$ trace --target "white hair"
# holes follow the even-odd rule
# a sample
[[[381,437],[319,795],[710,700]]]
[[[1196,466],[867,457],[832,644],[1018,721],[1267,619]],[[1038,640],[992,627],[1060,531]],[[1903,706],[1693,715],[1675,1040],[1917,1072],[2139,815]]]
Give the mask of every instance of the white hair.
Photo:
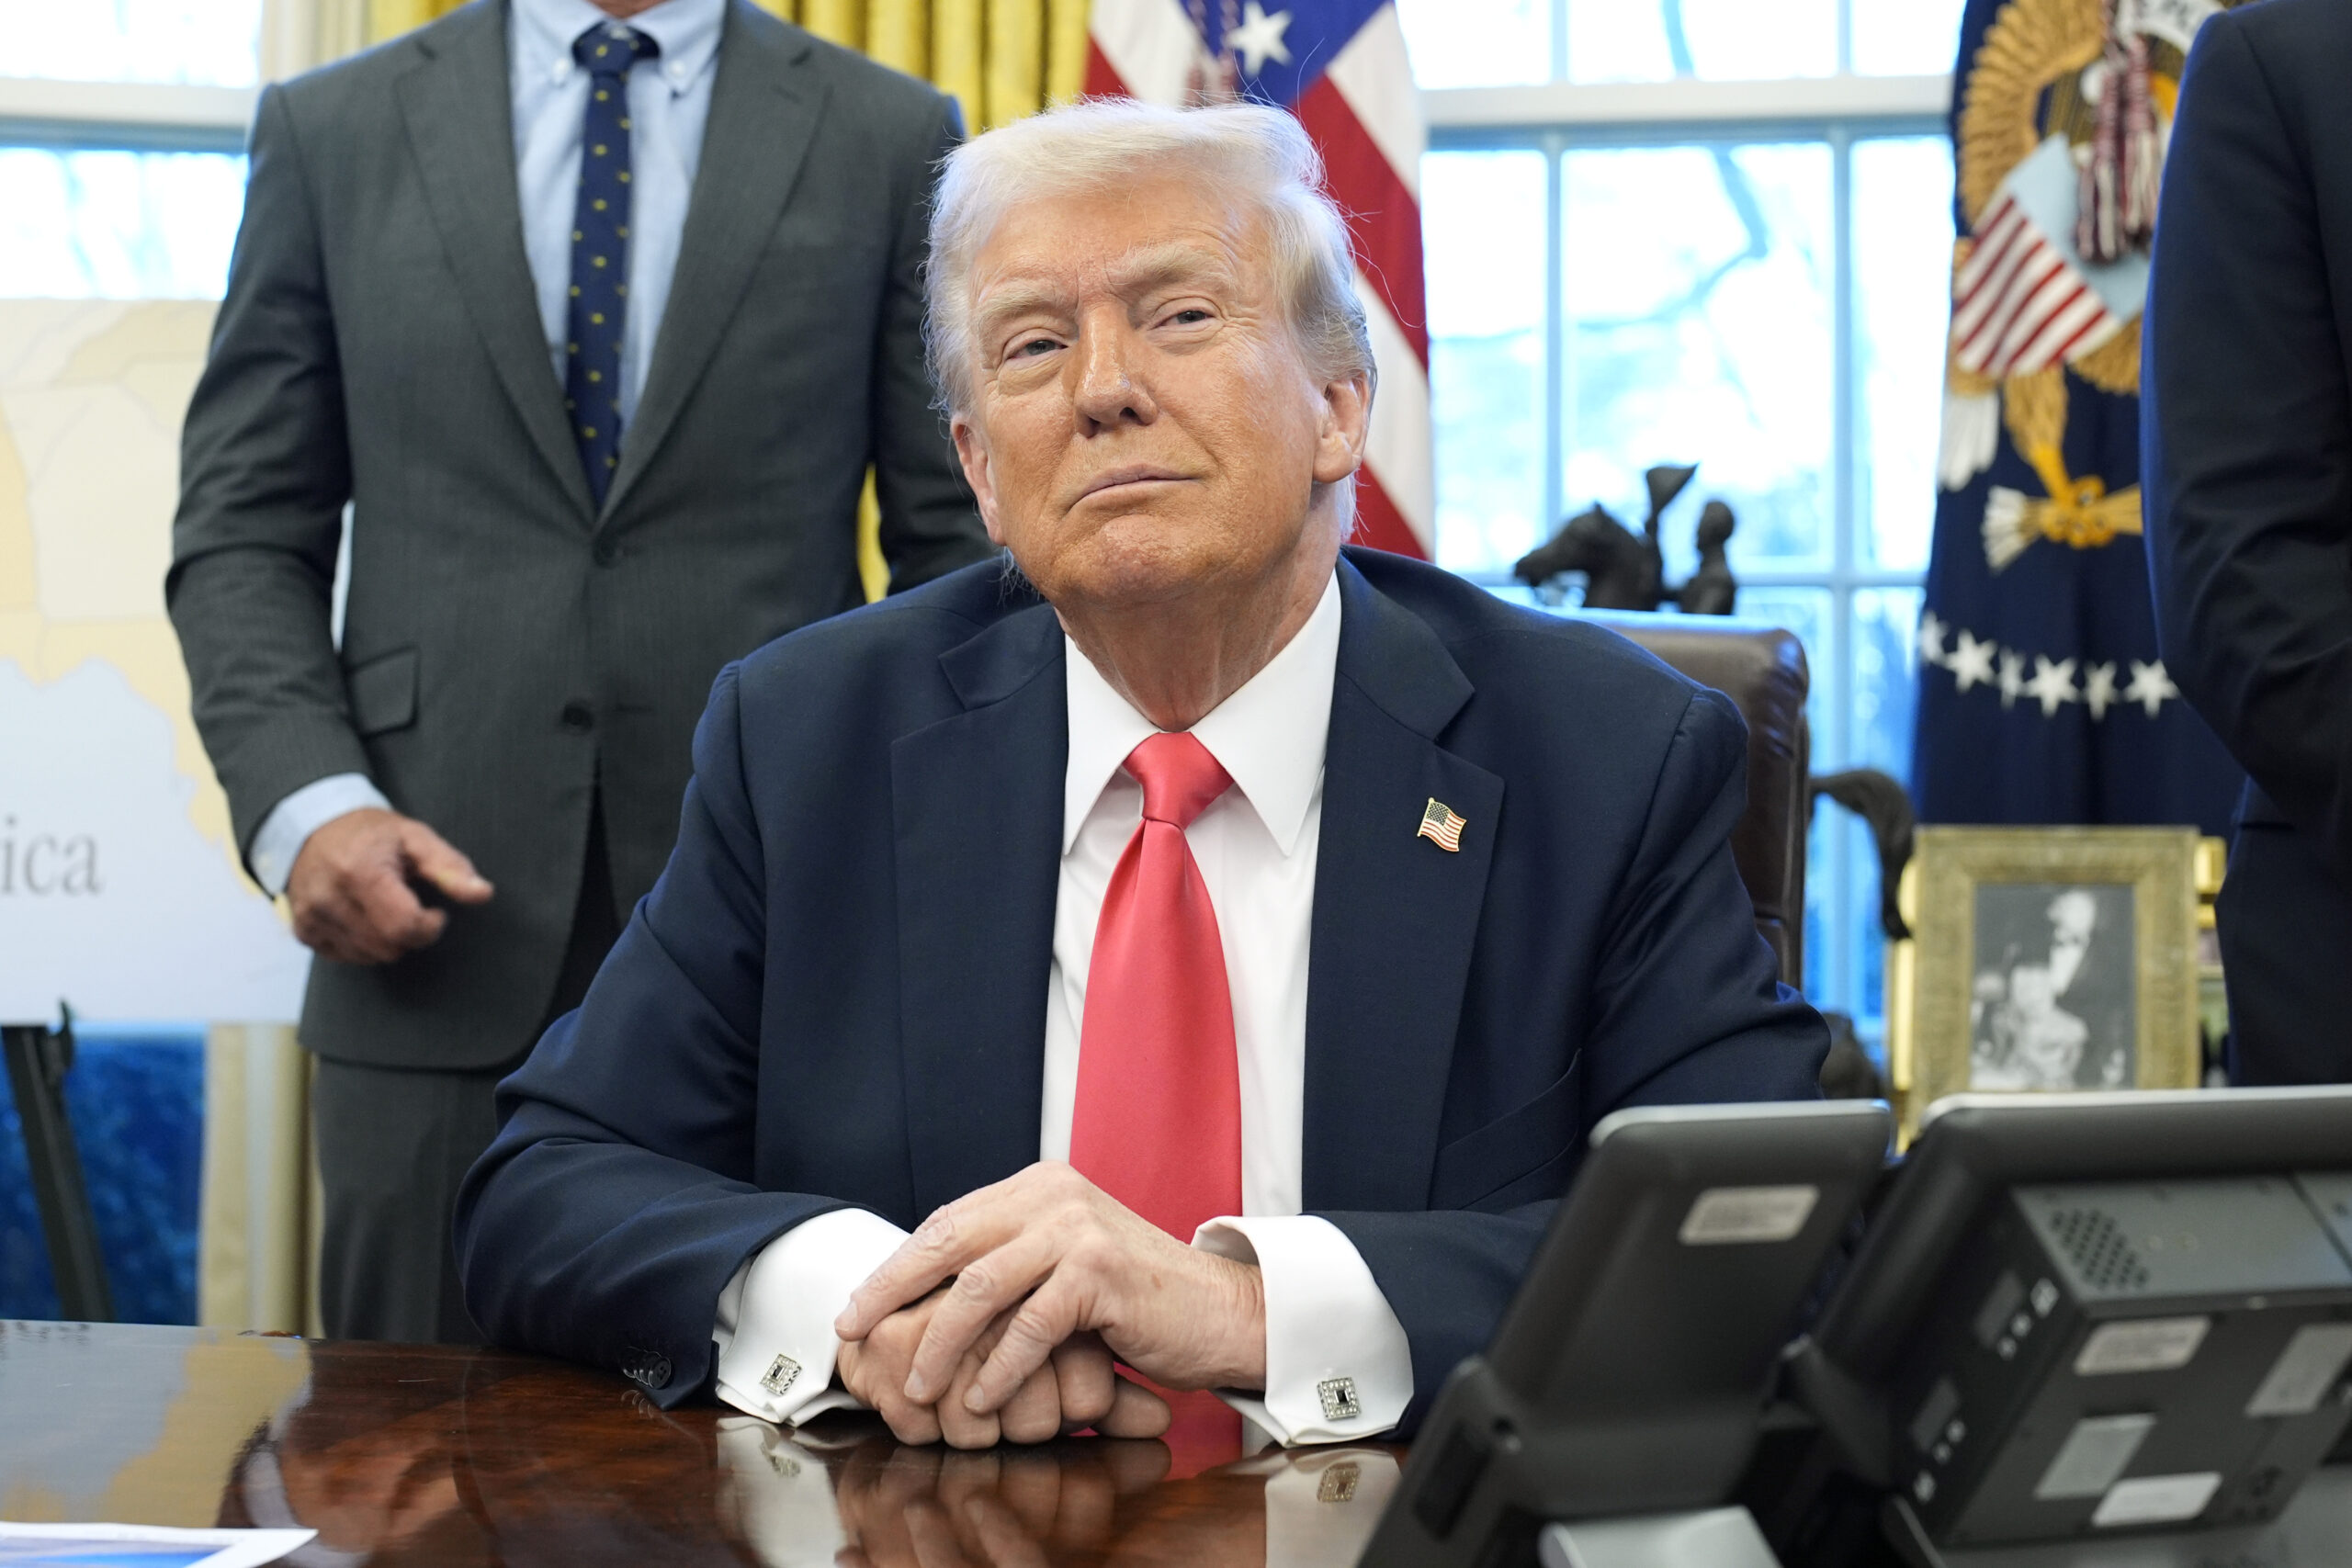
[[[1029,200],[1123,186],[1161,166],[1197,177],[1218,195],[1254,209],[1266,225],[1280,298],[1312,374],[1326,381],[1376,375],[1363,305],[1354,289],[1351,244],[1342,215],[1324,189],[1322,162],[1301,125],[1286,112],[1257,104],[1238,103],[1180,110],[1118,97],[1076,101],[1011,123],[965,142],[947,156],[931,212],[925,348],[945,411],[964,412],[971,396],[970,274],[977,254],[1009,209]]]

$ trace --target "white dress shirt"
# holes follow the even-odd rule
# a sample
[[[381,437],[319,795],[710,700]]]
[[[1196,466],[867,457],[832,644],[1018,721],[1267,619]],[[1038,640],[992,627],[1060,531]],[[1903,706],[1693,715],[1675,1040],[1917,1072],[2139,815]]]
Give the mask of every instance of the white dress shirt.
[[[638,405],[673,283],[707,117],[727,0],[664,0],[627,22],[660,45],[660,56],[632,71],[628,82],[632,179],[628,299],[619,373],[624,436]],[[589,80],[571,54],[574,39],[613,19],[588,0],[513,0],[508,19],[511,106],[522,235],[557,389],[563,387],[571,243]],[[311,833],[335,818],[362,807],[390,808],[390,803],[363,773],[334,774],[291,792],[273,807],[255,834],[249,859],[261,885],[273,897],[283,892],[295,860]]]
[[[1352,1244],[1329,1221],[1301,1215],[1308,964],[1327,739],[1342,615],[1335,577],[1306,625],[1266,667],[1191,730],[1235,781],[1185,831],[1217,918],[1233,1007],[1241,1112],[1243,1213],[1203,1224],[1193,1245],[1260,1266],[1266,1303],[1265,1397],[1224,1396],[1282,1443],[1360,1440],[1393,1427],[1413,1393],[1409,1349],[1404,1331]],[[1066,1159],[1069,1147],[1087,983],[1095,932],[1110,876],[1141,818],[1141,787],[1121,770],[1125,756],[1155,731],[1072,644],[1066,650],[1069,738],[1063,835],[1045,1032],[1040,1158]],[[907,1233],[864,1210],[822,1214],[777,1238],[739,1270],[720,1297],[716,1333],[719,1397],[752,1415],[794,1422],[854,1402],[831,1384],[837,1343],[830,1325],[854,1289],[897,1247]]]

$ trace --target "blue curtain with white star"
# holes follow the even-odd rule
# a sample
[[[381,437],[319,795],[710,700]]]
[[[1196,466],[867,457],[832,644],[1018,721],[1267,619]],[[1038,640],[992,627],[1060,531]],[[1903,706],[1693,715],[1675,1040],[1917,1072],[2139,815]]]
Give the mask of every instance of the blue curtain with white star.
[[[1957,340],[1970,332],[1971,255],[2013,242],[2000,225],[2004,197],[2042,216],[2042,236],[2109,304],[2117,321],[2098,322],[2049,363],[1971,371],[1957,346],[1948,373],[1942,475],[1922,620],[1913,788],[1923,821],[1984,824],[2194,824],[2209,834],[2224,834],[2243,775],[2169,681],[2157,649],[2138,506],[2138,320],[2132,256],[2101,267],[2073,254],[2072,180],[2097,132],[2102,61],[2113,58],[2098,29],[2100,9],[2046,0],[1970,0],[1963,20],[1951,124],[1958,160],[1956,280],[1963,303]],[[2031,334],[2039,302],[2005,273],[1984,293],[2010,314],[2014,342]],[[2168,111],[2183,51],[2177,40],[2153,37],[2145,42],[2157,103]],[[2061,44],[2038,57],[2017,46],[2027,39]],[[2066,208],[2050,217],[2053,189]]]

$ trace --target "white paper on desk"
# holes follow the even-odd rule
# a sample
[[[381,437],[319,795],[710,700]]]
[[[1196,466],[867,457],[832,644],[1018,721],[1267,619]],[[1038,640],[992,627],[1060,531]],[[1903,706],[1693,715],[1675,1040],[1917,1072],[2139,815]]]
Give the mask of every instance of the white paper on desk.
[[[304,1529],[191,1529],[119,1524],[34,1524],[0,1521],[0,1568],[258,1568],[277,1562],[311,1540],[317,1531]]]

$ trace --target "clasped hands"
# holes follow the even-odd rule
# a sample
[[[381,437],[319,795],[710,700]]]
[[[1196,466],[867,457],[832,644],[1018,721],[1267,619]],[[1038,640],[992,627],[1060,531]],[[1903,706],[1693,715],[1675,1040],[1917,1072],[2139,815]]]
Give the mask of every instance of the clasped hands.
[[[1043,1162],[937,1210],[856,1290],[834,1325],[842,1345],[836,1363],[844,1389],[880,1414],[900,1441],[983,1449],[1002,1440],[1030,1444],[1091,1427],[1107,1437],[1157,1437],[1170,1425],[1168,1405],[1150,1391],[1115,1374],[1114,1358],[1168,1388],[1263,1387],[1265,1309],[1258,1269],[1186,1246],[1125,1208],[1064,1163]]]

